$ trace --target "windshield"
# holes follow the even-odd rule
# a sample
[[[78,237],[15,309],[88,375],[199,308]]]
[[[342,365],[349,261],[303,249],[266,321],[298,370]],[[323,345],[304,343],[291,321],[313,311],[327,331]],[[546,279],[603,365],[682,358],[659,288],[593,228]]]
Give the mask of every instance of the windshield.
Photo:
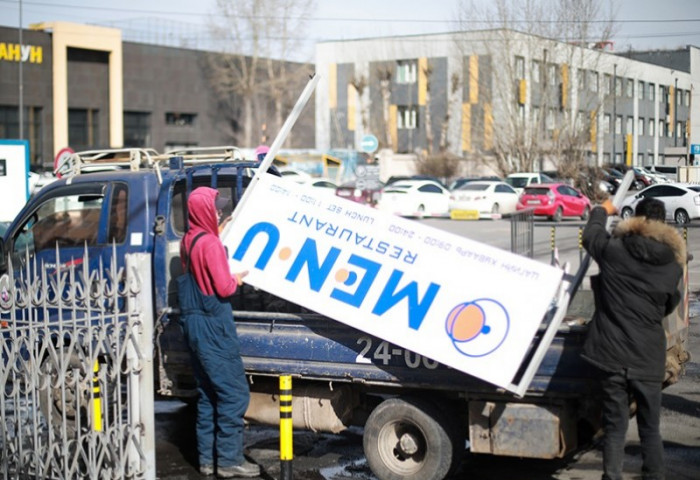
[[[487,184],[480,184],[468,183],[463,185],[458,188],[459,191],[483,191],[487,189],[488,189],[489,185]]]
[[[509,185],[510,185],[515,188],[522,188],[526,186],[528,182],[528,177],[510,177],[505,180]]]

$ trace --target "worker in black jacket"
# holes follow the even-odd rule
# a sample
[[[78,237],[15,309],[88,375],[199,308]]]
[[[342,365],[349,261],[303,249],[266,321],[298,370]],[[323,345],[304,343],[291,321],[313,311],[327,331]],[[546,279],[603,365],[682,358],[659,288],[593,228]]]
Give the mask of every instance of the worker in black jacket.
[[[600,370],[603,396],[603,422],[604,434],[603,459],[603,480],[621,480],[625,438],[629,419],[629,395],[633,395],[637,405],[637,420],[643,460],[642,476],[644,480],[659,480],[664,478],[663,445],[660,430],[661,391],[665,373],[666,339],[662,320],[680,301],[679,284],[686,259],[685,243],[677,231],[665,223],[665,208],[663,203],[653,198],[645,198],[637,204],[634,217],[620,222],[610,235],[606,228],[607,216],[618,212],[609,200],[599,207],[594,208],[583,233],[583,246],[597,263],[600,273],[590,279],[595,298],[595,312],[583,350],[583,357]]]

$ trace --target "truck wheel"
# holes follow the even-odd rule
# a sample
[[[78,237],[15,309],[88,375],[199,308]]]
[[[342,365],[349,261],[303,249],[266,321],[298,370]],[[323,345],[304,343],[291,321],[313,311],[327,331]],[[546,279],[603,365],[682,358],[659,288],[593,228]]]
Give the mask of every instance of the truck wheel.
[[[49,425],[60,432],[65,417],[67,438],[72,438],[76,435],[78,426],[85,428],[88,424],[88,412],[86,406],[89,402],[90,377],[87,376],[85,367],[82,363],[79,355],[74,351],[70,351],[68,347],[63,347],[63,352],[56,352],[55,356],[47,355],[41,362],[39,378],[39,407]],[[58,363],[61,354],[68,363],[67,368],[61,370]],[[79,405],[83,407],[76,408]]]
[[[363,448],[369,465],[373,473],[381,480],[439,480],[444,478],[458,466],[464,452],[464,429],[459,428],[460,422],[450,418],[447,412],[422,399],[412,398],[392,398],[384,401],[372,411],[366,423],[363,438]]]

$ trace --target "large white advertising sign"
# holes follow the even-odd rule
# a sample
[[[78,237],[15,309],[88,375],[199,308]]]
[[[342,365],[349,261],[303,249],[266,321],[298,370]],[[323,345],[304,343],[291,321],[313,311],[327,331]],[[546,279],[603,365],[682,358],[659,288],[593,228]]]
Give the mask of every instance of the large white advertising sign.
[[[562,271],[551,266],[343,199],[315,194],[312,187],[306,187],[264,173],[224,239],[229,252],[232,271],[250,270],[247,283],[390,342],[507,389],[517,371],[562,279]]]
[[[25,140],[0,140],[0,187],[2,208],[0,210],[0,221],[11,222],[26,203],[29,196],[28,174],[29,168],[29,143]]]

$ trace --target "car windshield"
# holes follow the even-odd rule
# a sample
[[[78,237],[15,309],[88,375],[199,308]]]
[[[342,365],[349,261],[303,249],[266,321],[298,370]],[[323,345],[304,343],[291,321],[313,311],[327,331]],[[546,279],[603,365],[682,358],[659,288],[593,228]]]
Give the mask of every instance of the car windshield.
[[[526,186],[528,182],[528,177],[508,177],[510,178],[506,178],[506,182],[510,185],[515,188],[521,188]]]
[[[468,183],[459,187],[458,190],[463,191],[483,191],[487,189],[488,189],[489,185],[487,184],[480,184]]]
[[[696,192],[700,193],[700,185],[689,185],[688,188]]]

